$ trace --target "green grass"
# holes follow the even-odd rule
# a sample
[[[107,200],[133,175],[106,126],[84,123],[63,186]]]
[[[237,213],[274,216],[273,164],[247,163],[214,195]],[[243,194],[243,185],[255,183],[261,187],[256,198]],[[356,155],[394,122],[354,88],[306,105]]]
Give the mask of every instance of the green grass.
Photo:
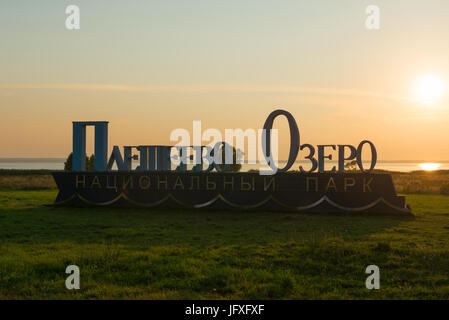
[[[165,209],[55,208],[42,206],[54,202],[56,190],[24,191],[0,191],[0,299],[179,299],[338,299],[343,298],[366,299],[449,299],[449,197],[438,195],[408,195],[407,200],[416,215],[415,219],[353,215],[200,211]],[[70,291],[65,288],[65,267],[71,264],[79,265],[81,272],[81,289]],[[365,268],[371,264],[379,265],[381,274],[381,290],[366,290],[365,285]]]

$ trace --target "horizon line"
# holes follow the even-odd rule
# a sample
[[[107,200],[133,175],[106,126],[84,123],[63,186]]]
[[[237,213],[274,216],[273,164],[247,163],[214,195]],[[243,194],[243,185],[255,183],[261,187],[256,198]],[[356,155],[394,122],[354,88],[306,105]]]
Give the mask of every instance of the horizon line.
[[[55,160],[66,160],[66,157],[0,157],[0,162],[7,162],[4,160],[15,161],[13,160],[20,161],[24,161],[37,162],[37,160],[44,160],[48,161]],[[445,160],[423,160],[405,159],[400,160],[378,160],[377,163],[427,163],[431,162],[440,163],[449,163],[449,159]],[[308,160],[295,160],[295,162],[311,162]],[[326,162],[338,163],[338,160],[329,160]],[[280,162],[287,162],[287,160],[277,160]],[[248,160],[246,160],[244,164],[248,164]],[[371,161],[369,161],[362,161],[367,163]],[[133,161],[138,161],[137,159]]]

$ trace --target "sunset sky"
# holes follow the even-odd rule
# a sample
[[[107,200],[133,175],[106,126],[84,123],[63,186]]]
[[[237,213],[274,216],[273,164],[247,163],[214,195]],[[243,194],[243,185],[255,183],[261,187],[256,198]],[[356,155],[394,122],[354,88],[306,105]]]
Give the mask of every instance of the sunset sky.
[[[0,157],[65,157],[72,149],[72,120],[109,120],[109,141],[111,145],[169,144],[170,131],[177,128],[192,129],[192,120],[202,120],[203,128],[261,128],[268,114],[278,107],[290,111],[295,117],[301,132],[301,143],[320,144],[357,144],[366,138],[376,145],[380,160],[449,160],[449,0],[382,0],[360,1],[349,0],[281,1],[277,0],[223,1],[127,1],[97,0],[93,1],[16,0],[0,2]],[[78,5],[81,12],[81,30],[65,29],[65,8],[72,3]],[[380,6],[380,30],[367,30],[365,8],[372,4]],[[288,154],[288,131],[281,125],[281,159]]]

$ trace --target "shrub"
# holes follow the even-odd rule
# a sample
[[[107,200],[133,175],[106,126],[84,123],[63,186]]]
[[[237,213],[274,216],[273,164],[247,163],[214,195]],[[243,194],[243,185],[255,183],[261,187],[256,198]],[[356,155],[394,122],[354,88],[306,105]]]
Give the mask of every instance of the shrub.
[[[356,171],[357,169],[357,160],[353,160],[349,162],[346,162],[344,166],[344,167],[346,171]]]
[[[64,171],[72,171],[73,155],[71,152],[64,163]],[[93,153],[90,157],[86,156],[86,171],[93,171],[94,169],[94,156]]]
[[[242,165],[238,163],[237,162],[238,157],[237,156],[237,152],[235,148],[233,146],[232,149],[233,155],[232,160],[232,164],[225,164],[226,156],[226,150],[228,149],[222,146],[221,148],[222,164],[217,164],[221,171],[228,172],[237,172],[241,170]]]
[[[443,195],[449,195],[449,183],[447,183],[443,184],[440,188],[440,193]]]

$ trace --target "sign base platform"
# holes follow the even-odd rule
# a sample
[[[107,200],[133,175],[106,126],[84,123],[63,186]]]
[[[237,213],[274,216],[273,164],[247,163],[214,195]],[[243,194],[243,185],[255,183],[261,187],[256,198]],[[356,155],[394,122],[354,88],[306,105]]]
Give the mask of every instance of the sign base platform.
[[[359,213],[386,214],[412,216],[411,209],[405,202],[405,197],[397,195],[391,175],[378,173],[310,173],[288,172],[265,176],[255,172],[230,173],[186,172],[161,171],[157,172],[124,172],[112,171],[110,172],[52,172],[53,176],[59,189],[59,193],[54,205],[79,206],[163,207],[202,209],[246,210],[259,211],[288,211],[320,213]]]

